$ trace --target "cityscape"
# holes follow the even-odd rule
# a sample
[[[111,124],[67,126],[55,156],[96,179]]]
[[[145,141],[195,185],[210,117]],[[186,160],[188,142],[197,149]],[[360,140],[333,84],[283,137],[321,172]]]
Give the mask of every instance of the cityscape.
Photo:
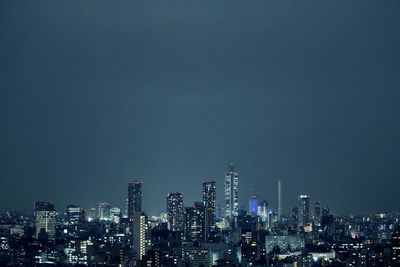
[[[179,1],[41,0],[28,1],[0,0],[0,267],[86,267],[400,267],[400,1],[320,0],[295,1],[267,0],[244,1],[224,0]]]
[[[157,215],[147,213],[143,210],[142,195],[142,186],[148,186],[140,180],[129,181],[127,185],[126,207],[114,207],[106,202],[101,202],[92,207],[82,207],[74,203],[58,210],[51,201],[35,201],[32,215],[25,215],[13,210],[2,214],[0,223],[0,266],[7,266],[155,266],[316,266],[400,266],[400,214],[382,213],[367,215],[334,216],[330,213],[330,209],[308,195],[298,195],[298,204],[290,210],[284,212],[282,208],[283,186],[281,181],[277,181],[278,207],[270,207],[267,200],[252,196],[248,199],[248,208],[242,208],[246,200],[239,200],[240,180],[239,173],[234,164],[230,163],[226,171],[223,190],[217,190],[215,181],[202,182],[202,196],[193,204],[184,202],[184,192],[171,192],[166,194],[166,202],[165,212]],[[217,203],[215,195],[224,193],[224,203]]]

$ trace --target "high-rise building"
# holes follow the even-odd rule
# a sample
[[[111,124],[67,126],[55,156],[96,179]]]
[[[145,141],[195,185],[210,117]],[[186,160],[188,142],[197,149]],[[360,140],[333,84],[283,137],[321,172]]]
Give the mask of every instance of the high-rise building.
[[[294,225],[297,226],[298,226],[299,222],[299,208],[300,207],[296,206],[292,208],[292,220]]]
[[[211,238],[212,234],[215,230],[216,216],[216,185],[215,181],[210,181],[208,182],[204,182],[202,186],[203,186],[203,203],[205,210],[205,224],[206,238],[207,240]]]
[[[131,220],[134,213],[137,212],[141,212],[142,210],[142,182],[140,181],[132,181],[128,182],[128,218]]]
[[[56,214],[56,212],[54,206],[51,202],[45,201],[39,201],[34,203],[34,210],[36,229],[36,237],[38,237],[41,231],[45,231],[47,234],[49,239],[55,239]]]
[[[298,204],[299,220],[299,224],[300,226],[304,226],[310,222],[310,197],[306,195],[300,195],[298,198]]]
[[[330,214],[330,212],[329,207],[324,207],[326,208],[323,208],[322,212],[322,216],[325,217],[329,216]]]
[[[205,241],[205,208],[202,202],[195,202],[193,207],[186,207],[185,210],[185,239],[189,241]]]
[[[167,211],[168,229],[172,231],[184,231],[184,221],[185,217],[184,213],[183,194],[178,192],[174,193],[168,193],[167,196]]]
[[[111,221],[117,224],[120,223],[121,217],[121,209],[117,207],[114,207],[110,209],[110,221]]]
[[[251,198],[249,200],[249,215],[253,216],[257,216],[258,208],[258,200],[257,196],[251,196]]]
[[[282,221],[281,220],[282,212],[282,186],[281,181],[278,181],[278,222]]]
[[[391,266],[400,266],[400,229],[398,226],[394,231],[392,235],[391,242],[391,260],[393,265]]]
[[[97,209],[94,207],[88,207],[90,208],[85,208],[84,211],[85,217],[88,222],[89,220],[89,222],[94,220],[97,219]]]
[[[239,194],[238,185],[239,187],[239,182],[238,173],[236,170],[235,166],[231,163],[228,167],[228,171],[225,176],[225,196],[224,194],[225,200],[225,218],[231,221],[238,215],[239,202],[238,200]]]
[[[257,212],[257,213],[260,217],[262,222],[266,222],[268,218],[268,204],[267,200],[263,200],[258,203]]]
[[[201,266],[208,267],[212,266],[212,253],[210,248],[208,247],[199,247],[189,246],[185,246],[182,248],[183,254],[183,260],[186,266],[200,267]]]
[[[100,220],[109,220],[110,218],[110,204],[106,202],[100,202],[99,204],[98,202],[98,206],[97,213],[98,211],[97,218]]]
[[[66,215],[67,223],[71,225],[73,224],[77,224],[83,221],[84,217],[84,211],[80,206],[74,205],[69,205],[68,207],[67,205]]]
[[[320,225],[321,221],[321,210],[320,203],[321,202],[318,201],[314,202],[314,209],[313,220],[315,225]]]
[[[132,214],[131,213],[132,219],[133,244],[133,246],[137,253],[137,259],[142,260],[142,258],[150,248],[151,246],[151,242],[150,229],[147,215],[139,211],[137,211]]]

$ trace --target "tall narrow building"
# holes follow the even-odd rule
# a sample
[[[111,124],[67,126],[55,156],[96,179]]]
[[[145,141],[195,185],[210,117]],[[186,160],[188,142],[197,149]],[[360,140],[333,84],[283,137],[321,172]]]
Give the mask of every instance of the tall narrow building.
[[[185,239],[188,241],[205,241],[206,238],[205,233],[205,208],[202,202],[195,202],[193,206],[194,207],[186,207],[185,210]]]
[[[36,233],[36,239],[39,235],[39,233],[43,232],[47,233],[49,239],[55,239],[56,216],[56,212],[54,206],[51,202],[45,201],[39,201],[34,203],[34,213],[35,217]]]
[[[313,220],[315,225],[320,225],[321,221],[321,210],[320,203],[321,202],[318,201],[314,202],[314,209]]]
[[[205,224],[206,238],[207,240],[211,238],[212,234],[215,230],[216,216],[216,185],[215,181],[207,181],[209,182],[205,182],[201,185],[203,186],[202,192],[203,190],[203,203],[205,210]]]
[[[183,195],[182,193],[177,192],[175,193],[168,193],[167,196],[167,211],[168,229],[172,231],[184,231],[184,224],[185,216],[184,212]]]
[[[255,196],[251,196],[249,200],[249,210],[248,212],[250,216],[257,216],[258,214],[258,198],[255,194]]]
[[[239,201],[238,202],[239,192],[238,188],[239,182],[238,173],[235,167],[232,162],[228,167],[228,171],[225,176],[225,196],[224,194],[225,200],[225,218],[230,221],[231,221],[238,215],[238,211]]]
[[[142,210],[142,182],[140,181],[131,181],[129,182],[128,183],[128,218],[131,220],[135,212],[141,212]]]
[[[310,223],[310,197],[306,195],[300,195],[298,198],[298,206],[299,222],[299,226],[305,226],[306,224]]]
[[[151,246],[151,240],[150,229],[147,215],[141,212],[135,212],[132,214],[133,242],[133,246],[137,253],[137,259],[142,260],[143,257],[150,248]]]
[[[278,181],[278,222],[281,221],[282,211],[282,186],[281,181]]]

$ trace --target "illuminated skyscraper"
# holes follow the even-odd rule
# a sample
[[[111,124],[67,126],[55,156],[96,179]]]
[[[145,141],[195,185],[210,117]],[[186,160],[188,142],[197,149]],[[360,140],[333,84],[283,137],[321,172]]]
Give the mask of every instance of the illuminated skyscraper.
[[[282,214],[282,186],[281,181],[278,181],[278,222],[280,222]]]
[[[267,200],[265,200],[260,202],[259,201],[257,209],[257,213],[260,217],[263,222],[266,222],[268,218],[268,204]]]
[[[304,226],[308,223],[310,222],[310,197],[306,195],[300,195],[298,198],[298,204],[299,220],[299,224],[300,226]]]
[[[140,181],[132,181],[128,182],[128,219],[132,219],[133,214],[136,212],[141,212],[142,210],[142,182]]]
[[[45,201],[34,202],[34,213],[35,217],[36,233],[36,237],[38,237],[39,233],[44,230],[47,234],[49,239],[54,239],[55,237],[56,216],[56,212],[54,206],[51,202]]]
[[[251,198],[249,200],[249,215],[253,216],[257,216],[258,208],[258,201],[257,196],[251,196]]]
[[[110,221],[111,221],[117,224],[120,222],[121,218],[121,209],[117,207],[114,207],[110,209],[110,219],[109,217]]]
[[[195,202],[193,207],[186,207],[185,210],[185,239],[189,241],[204,241],[205,239],[205,208],[202,202]]]
[[[98,202],[97,218],[100,220],[109,220],[110,218],[110,208],[111,208],[109,203],[105,202],[100,202],[99,204]]]
[[[178,192],[174,193],[168,193],[167,196],[167,214],[168,226],[169,230],[174,231],[184,231],[184,221],[185,217],[184,213],[183,194]]]
[[[225,218],[231,221],[238,215],[238,211],[239,201],[238,202],[239,192],[238,188],[239,182],[238,173],[235,168],[235,167],[232,162],[228,167],[228,171],[225,176]]]
[[[215,230],[216,216],[216,188],[215,181],[210,181],[208,182],[204,182],[202,186],[203,186],[203,203],[205,210],[205,225],[206,237],[207,239],[211,237],[211,233]]]
[[[316,201],[315,203],[314,201],[314,209],[313,220],[315,225],[320,225],[321,219],[321,211],[320,202]]]
[[[134,249],[136,250],[138,259],[141,260],[142,258],[150,248],[151,246],[151,242],[150,229],[147,215],[141,212],[133,212],[135,213],[131,214],[132,218],[133,242]]]
[[[83,209],[80,208],[82,207],[75,205],[69,205],[68,207],[67,205],[66,215],[68,224],[72,225],[73,224],[77,224],[83,221],[84,219],[84,213]]]

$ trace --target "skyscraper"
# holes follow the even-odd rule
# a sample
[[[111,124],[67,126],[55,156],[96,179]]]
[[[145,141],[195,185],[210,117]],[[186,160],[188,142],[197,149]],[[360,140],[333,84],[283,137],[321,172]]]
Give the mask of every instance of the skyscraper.
[[[117,207],[114,207],[110,209],[110,219],[109,217],[110,221],[111,221],[118,224],[120,222],[121,218],[121,209]]]
[[[299,220],[299,224],[300,226],[304,226],[308,223],[310,222],[310,197],[306,195],[300,195],[298,198],[298,204]]]
[[[251,198],[249,200],[249,215],[253,216],[257,216],[258,208],[258,200],[257,196],[251,196]]]
[[[268,211],[268,204],[267,200],[263,200],[263,201],[258,202],[257,213],[260,217],[263,222],[265,222],[267,221]]]
[[[97,218],[100,220],[109,220],[110,218],[110,208],[111,208],[109,203],[105,202],[100,202],[99,204],[98,202]]]
[[[135,212],[141,212],[142,210],[142,183],[143,182],[135,180],[137,181],[132,181],[128,182],[128,218],[131,220]]]
[[[54,206],[51,202],[45,201],[34,202],[34,213],[35,217],[36,233],[36,237],[38,237],[41,231],[45,231],[47,234],[49,239],[54,239],[55,237],[56,216],[56,212]]]
[[[205,208],[202,202],[195,202],[193,207],[186,207],[185,210],[185,239],[189,241],[204,241],[205,239]]]
[[[225,218],[231,221],[238,215],[238,209],[239,203],[238,199],[239,195],[238,187],[239,183],[238,174],[235,167],[232,162],[228,167],[228,171],[225,176]]]
[[[144,256],[151,245],[150,226],[149,228],[148,217],[144,213],[136,211],[132,215],[131,213],[132,218],[133,242],[134,249],[136,250],[138,259],[141,260],[143,256]]]
[[[183,231],[184,229],[184,220],[185,218],[183,200],[183,194],[178,192],[174,193],[168,193],[167,196],[167,214],[168,226],[169,230],[174,231]]]
[[[278,223],[281,219],[282,213],[282,186],[281,181],[278,181]]]
[[[203,203],[205,210],[205,223],[206,239],[210,238],[215,229],[216,217],[216,186],[215,181],[209,181],[203,183]]]
[[[67,205],[66,215],[68,224],[72,225],[73,224],[77,224],[83,221],[84,219],[84,213],[83,209],[80,208],[82,207],[75,205],[69,205],[68,207]]]
[[[320,203],[321,202],[318,201],[314,202],[314,209],[313,220],[315,225],[320,225],[321,219],[321,210]]]

